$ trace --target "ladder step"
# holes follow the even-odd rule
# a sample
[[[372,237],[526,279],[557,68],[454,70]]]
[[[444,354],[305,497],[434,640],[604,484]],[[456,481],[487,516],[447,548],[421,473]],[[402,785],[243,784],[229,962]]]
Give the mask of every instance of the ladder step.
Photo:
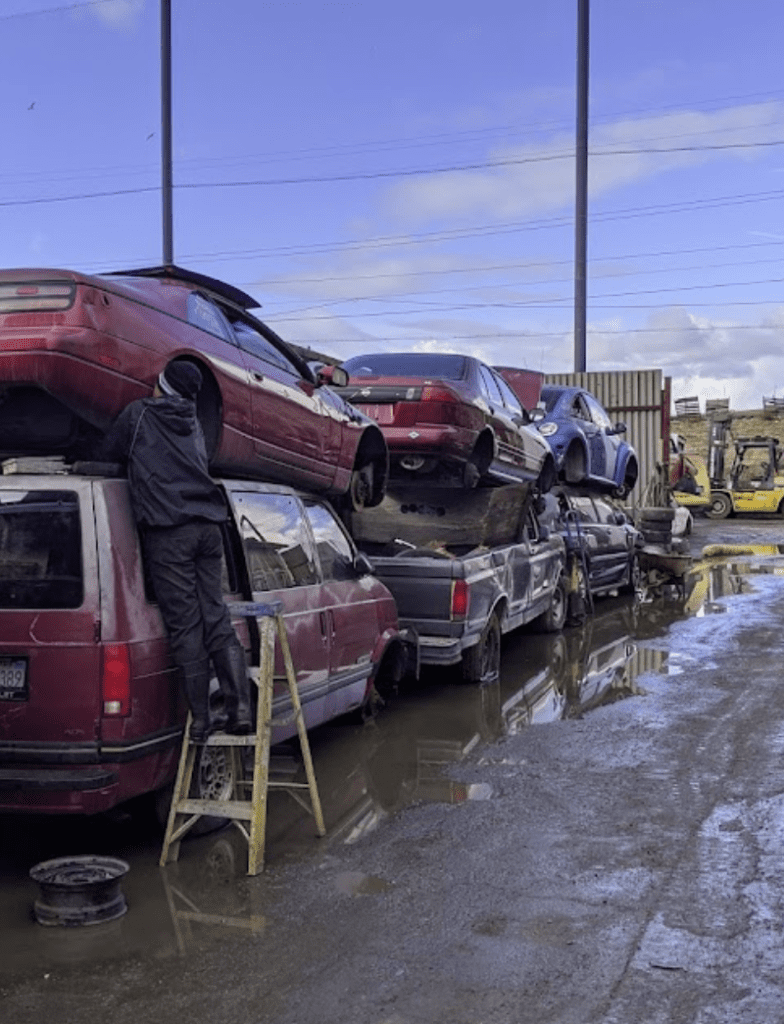
[[[179,801],[176,808],[177,814],[206,815],[244,820],[252,820],[253,806],[252,801],[237,801],[202,799],[188,799]]]

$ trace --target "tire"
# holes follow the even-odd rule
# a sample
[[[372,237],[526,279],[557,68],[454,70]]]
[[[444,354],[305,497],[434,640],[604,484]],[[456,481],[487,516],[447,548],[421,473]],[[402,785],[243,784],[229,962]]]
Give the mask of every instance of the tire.
[[[472,683],[485,684],[498,681],[500,674],[500,659],[501,631],[498,616],[494,612],[490,617],[477,644],[463,652],[462,667],[463,680]]]
[[[645,507],[640,512],[640,520],[643,524],[647,522],[656,523],[669,523],[673,521],[675,516],[675,509],[664,507]]]
[[[672,541],[672,534],[671,530],[648,529],[642,528],[643,539],[646,544],[661,545],[666,546]]]
[[[560,632],[566,622],[568,598],[565,574],[561,573],[554,589],[549,607],[539,618],[539,627],[544,632]]]
[[[195,799],[227,799],[231,796],[234,781],[229,748],[201,746],[197,750],[189,796]],[[174,783],[173,781],[154,794],[156,819],[162,828],[166,828],[173,793]],[[187,836],[199,836],[211,833],[225,826],[230,820],[219,816],[204,815],[188,831]]]
[[[349,508],[356,513],[372,505],[374,493],[373,479],[374,475],[374,464],[370,462],[360,467],[356,468],[352,471],[350,484],[347,496]]]
[[[619,593],[624,594],[635,594],[641,587],[642,575],[636,554],[631,556],[626,583],[619,589]]]
[[[704,514],[711,519],[725,519],[732,515],[733,511],[732,502],[728,494],[720,491],[711,493],[711,504],[705,509]]]
[[[571,485],[580,484],[585,480],[587,472],[587,459],[585,451],[579,442],[572,443],[566,453],[563,464],[563,476],[566,483]]]

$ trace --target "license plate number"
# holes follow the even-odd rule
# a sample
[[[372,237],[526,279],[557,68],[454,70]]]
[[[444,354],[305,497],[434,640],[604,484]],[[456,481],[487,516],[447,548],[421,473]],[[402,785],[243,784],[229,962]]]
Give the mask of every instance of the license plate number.
[[[366,415],[373,419],[378,423],[389,424],[393,422],[394,414],[394,405],[390,404],[364,404],[359,406],[360,410]]]
[[[27,663],[25,659],[6,657],[0,657],[0,700],[26,700],[28,696]]]

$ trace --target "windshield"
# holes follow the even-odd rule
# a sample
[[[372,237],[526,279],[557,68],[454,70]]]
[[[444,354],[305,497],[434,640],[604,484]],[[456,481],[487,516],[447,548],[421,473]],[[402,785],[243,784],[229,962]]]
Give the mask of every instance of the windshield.
[[[354,357],[342,364],[349,374],[350,379],[366,377],[413,377],[446,380],[460,380],[465,376],[466,358],[460,355],[436,353],[387,353]]]
[[[0,608],[54,609],[80,607],[83,597],[81,534],[78,498],[74,491],[30,491],[2,487],[0,491]]]
[[[545,387],[541,391],[540,401],[544,404],[545,409],[548,414],[552,412],[555,406],[562,394],[560,390],[553,389]]]

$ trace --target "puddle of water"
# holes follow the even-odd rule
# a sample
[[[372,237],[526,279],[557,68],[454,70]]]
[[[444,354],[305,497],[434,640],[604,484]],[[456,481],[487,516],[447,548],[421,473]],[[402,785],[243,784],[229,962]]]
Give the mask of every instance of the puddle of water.
[[[284,792],[270,793],[267,822],[266,861],[273,877],[247,878],[247,844],[234,828],[183,843],[178,863],[158,869],[161,833],[131,817],[90,821],[10,818],[0,822],[0,829],[15,840],[0,848],[0,941],[5,952],[0,961],[0,978],[132,956],[163,958],[183,956],[211,943],[254,940],[276,926],[269,913],[269,894],[274,892],[275,867],[318,850],[323,856],[369,833],[388,816],[418,801],[463,803],[494,798],[489,784],[456,782],[449,778],[455,765],[494,740],[536,724],[578,718],[608,704],[646,693],[639,680],[646,672],[688,677],[693,660],[687,653],[662,651],[650,642],[666,636],[673,621],[723,611],[728,600],[749,592],[755,574],[784,574],[781,545],[776,552],[699,564],[690,576],[685,595],[636,604],[630,598],[597,601],[594,615],[582,627],[554,636],[518,631],[505,639],[500,681],[484,687],[461,685],[452,673],[431,673],[387,705],[376,720],[363,726],[340,721],[311,733],[311,746],[328,836],[317,839],[312,818]],[[132,867],[123,885],[129,912],[121,920],[89,929],[45,929],[33,921],[31,908],[38,891],[26,875],[31,866],[43,860],[78,853],[110,854],[128,860]],[[382,894],[394,884],[379,877],[346,872],[336,878],[338,890],[352,896]]]
[[[350,871],[338,874],[333,881],[338,892],[352,896],[371,895],[388,892],[393,888],[393,884],[377,876],[369,875],[359,872]]]

